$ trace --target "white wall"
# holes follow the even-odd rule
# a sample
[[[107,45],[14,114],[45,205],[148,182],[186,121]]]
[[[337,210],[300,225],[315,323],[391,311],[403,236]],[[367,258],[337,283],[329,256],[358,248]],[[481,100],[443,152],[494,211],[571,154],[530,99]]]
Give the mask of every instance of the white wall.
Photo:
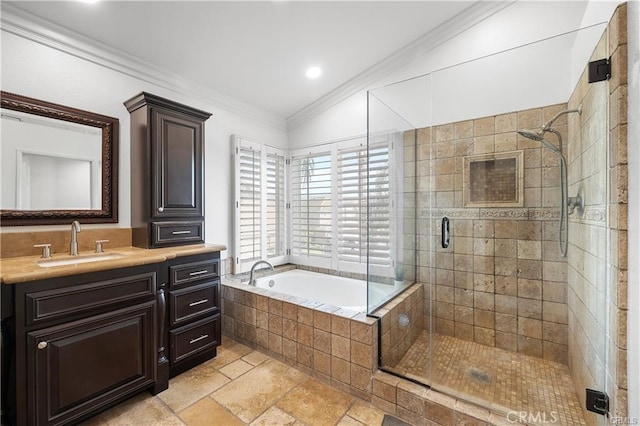
[[[279,147],[286,147],[287,135],[284,130],[229,112],[201,99],[196,99],[63,52],[3,31],[2,35],[1,80],[2,90],[119,118],[120,123],[119,188],[119,222],[116,227],[130,227],[130,137],[129,114],[122,103],[141,91],[145,91],[213,113],[212,117],[207,121],[205,131],[205,211],[206,241],[225,245],[231,250],[232,239],[233,197],[232,160],[230,134],[237,134]],[[55,229],[66,229],[66,226],[54,227],[3,227],[0,232],[22,232],[30,230]],[[93,225],[92,227],[106,227],[110,225]]]
[[[593,35],[575,46],[572,51],[558,55],[559,51],[548,49],[542,53],[542,61],[535,66],[546,65],[545,71],[551,78],[529,73],[526,79],[522,77],[522,73],[510,73],[509,67],[526,68],[527,55],[523,55],[513,63],[495,63],[490,66],[503,67],[501,75],[495,77],[494,81],[503,82],[510,87],[529,88],[525,96],[515,97],[512,90],[502,90],[503,95],[489,97],[483,96],[475,103],[455,103],[442,101],[450,99],[465,99],[469,93],[469,87],[483,88],[487,80],[473,80],[473,73],[467,73],[467,78],[454,85],[446,84],[453,73],[443,69],[448,67],[569,32],[580,28],[609,20],[618,1],[598,1],[596,6],[590,3],[565,1],[543,2],[520,1],[508,6],[464,32],[452,38],[374,84],[371,88],[378,88],[384,85],[440,70],[432,76],[434,86],[438,83],[452,92],[437,95],[433,100],[433,110],[439,114],[437,123],[489,115],[499,112],[519,110],[551,104],[566,102],[579,74],[583,69],[599,37]],[[367,121],[366,92],[362,90],[295,128],[289,131],[289,147],[294,148],[359,135],[365,134]],[[437,108],[448,105],[454,105],[450,112],[455,113],[450,120],[447,113]],[[482,76],[487,76],[487,60],[478,63]],[[421,115],[403,111],[409,121],[418,121],[413,117]],[[549,44],[541,43],[538,50],[544,50]],[[491,104],[484,103],[483,99],[489,99]],[[513,58],[517,53],[509,54]]]
[[[629,203],[628,220],[628,253],[629,263],[628,287],[627,350],[627,367],[629,416],[640,423],[640,364],[638,360],[640,356],[640,294],[640,265],[638,261],[640,257],[640,110],[640,4],[637,0],[628,3],[627,9],[628,53],[628,170],[629,187],[628,198]]]

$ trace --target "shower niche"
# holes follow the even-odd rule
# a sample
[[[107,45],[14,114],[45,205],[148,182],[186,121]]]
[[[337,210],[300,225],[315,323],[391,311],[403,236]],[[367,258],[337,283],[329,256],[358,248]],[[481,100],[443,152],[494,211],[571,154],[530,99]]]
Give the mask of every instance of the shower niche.
[[[524,189],[523,151],[468,156],[463,157],[463,179],[462,183],[463,195],[463,206],[468,207],[523,207],[524,199],[523,193]]]
[[[606,380],[606,295],[611,282],[605,272],[612,261],[604,243],[607,231],[606,213],[607,199],[608,88],[605,82],[587,84],[587,65],[592,55],[600,55],[608,49],[604,23],[377,88],[368,92],[368,130],[370,137],[383,133],[395,135],[395,162],[391,162],[393,212],[391,257],[413,271],[415,279],[380,296],[381,284],[373,274],[369,274],[369,314],[380,318],[380,368],[452,397],[477,404],[503,416],[512,411],[553,414],[559,424],[603,424],[603,420],[585,411],[584,388],[604,389]],[[585,192],[584,217],[567,211],[568,196],[581,189]],[[443,244],[443,217],[448,219],[448,244]],[[582,104],[586,113],[577,113]]]

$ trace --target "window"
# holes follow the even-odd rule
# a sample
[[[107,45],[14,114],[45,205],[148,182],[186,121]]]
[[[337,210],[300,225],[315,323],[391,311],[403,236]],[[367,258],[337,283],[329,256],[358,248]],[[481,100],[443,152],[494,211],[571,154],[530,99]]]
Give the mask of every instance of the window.
[[[235,235],[236,259],[236,272],[247,272],[254,262],[261,259],[267,259],[276,264],[286,262],[285,241],[286,241],[285,214],[285,157],[282,151],[240,138],[234,137],[235,151],[236,208]]]
[[[236,137],[236,186],[237,202],[236,225],[236,272],[247,271],[256,260],[267,259],[282,263],[286,262],[350,272],[366,273],[368,253],[371,272],[385,276],[391,272],[392,263],[390,179],[391,152],[388,138],[382,136],[367,148],[366,138],[359,138],[302,150],[291,151],[290,165],[286,162],[284,152]],[[286,209],[286,197],[290,202],[290,209]]]

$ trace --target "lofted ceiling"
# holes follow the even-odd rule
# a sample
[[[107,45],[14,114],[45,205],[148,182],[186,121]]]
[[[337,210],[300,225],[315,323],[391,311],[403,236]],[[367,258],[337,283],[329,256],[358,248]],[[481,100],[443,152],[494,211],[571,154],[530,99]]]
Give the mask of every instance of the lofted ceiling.
[[[477,1],[257,1],[104,1],[91,4],[77,1],[34,1],[1,2],[55,24],[141,61],[284,118],[289,117],[334,90],[344,85],[393,54],[472,6]],[[304,74],[309,66],[319,66],[324,71],[319,78],[310,81]]]

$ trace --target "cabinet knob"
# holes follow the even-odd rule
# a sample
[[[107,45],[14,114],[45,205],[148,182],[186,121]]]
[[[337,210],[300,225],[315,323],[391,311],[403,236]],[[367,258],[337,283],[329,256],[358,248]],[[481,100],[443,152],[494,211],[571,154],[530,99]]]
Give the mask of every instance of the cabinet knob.
[[[38,343],[37,348],[41,350],[46,348],[48,346],[47,342],[46,342],[43,341]]]
[[[164,208],[163,207],[159,207],[158,210],[158,212],[162,213],[164,210]]]

